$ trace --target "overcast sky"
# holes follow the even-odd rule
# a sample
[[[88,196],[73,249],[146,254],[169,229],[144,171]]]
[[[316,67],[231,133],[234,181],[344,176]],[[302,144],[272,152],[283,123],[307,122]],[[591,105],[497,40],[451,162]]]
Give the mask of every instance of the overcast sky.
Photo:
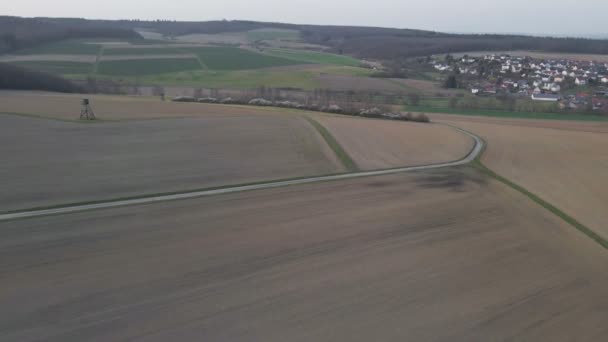
[[[22,16],[76,17],[110,19],[163,19],[199,21],[223,19],[240,19],[307,24],[357,25],[423,29],[450,32],[520,33],[555,35],[599,35],[608,37],[608,1],[604,0],[486,0],[459,0],[281,0],[177,0],[173,1],[149,0],[105,0],[101,1],[79,0],[19,0],[8,2],[2,14]]]

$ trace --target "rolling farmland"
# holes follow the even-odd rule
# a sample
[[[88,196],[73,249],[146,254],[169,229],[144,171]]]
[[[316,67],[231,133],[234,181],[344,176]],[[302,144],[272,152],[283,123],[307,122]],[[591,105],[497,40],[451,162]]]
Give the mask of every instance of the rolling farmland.
[[[535,64],[510,59],[469,61],[431,55],[448,51],[517,47],[562,51],[608,52],[608,41],[492,35],[462,35],[371,27],[300,25],[233,20],[202,22],[0,17],[0,86],[9,89],[46,89],[73,94],[0,89],[0,341],[228,341],[232,342],[313,341],[502,341],[599,342],[608,335],[608,117],[599,114],[605,107],[603,86],[582,87],[578,76],[604,83],[608,65]],[[568,100],[599,115],[578,114],[579,106],[557,114],[558,103],[533,103],[522,91],[521,77],[548,91],[558,75]],[[80,120],[82,107],[94,110],[96,119]],[[481,90],[479,97],[469,93],[470,84]],[[562,78],[572,69],[578,80]]]
[[[336,341],[409,340],[460,341],[510,339],[517,340],[596,341],[607,333],[605,319],[608,256],[605,250],[514,191],[470,169],[462,169],[368,178],[259,191],[202,199],[90,212],[5,223],[0,231],[3,257],[0,261],[0,307],[15,309],[1,312],[0,335],[4,341],[97,339],[114,340],[136,339],[150,341],[183,340],[277,341],[294,340]]]
[[[121,82],[132,82],[150,85],[184,85],[232,89],[255,88],[259,86],[310,89],[325,86],[320,77],[347,75],[368,76],[372,71],[358,67],[362,63],[355,58],[327,53],[288,49],[271,48],[262,50],[247,45],[246,47],[209,45],[209,42],[144,41],[66,40],[19,51],[15,54],[0,56],[0,61],[83,80],[90,77]],[[291,40],[283,40],[289,32],[256,30],[250,34],[275,38],[264,42],[296,42]],[[251,42],[246,35],[242,35],[243,43]],[[282,69],[294,67],[288,72]]]
[[[203,48],[192,49],[209,69],[214,70],[241,70],[254,69],[302,64],[304,63],[279,57],[269,56],[253,52],[243,49],[227,47],[201,47]]]
[[[203,339],[237,341],[332,340],[421,340],[454,341],[510,339],[517,340],[594,341],[608,333],[605,318],[608,255],[600,245],[527,197],[472,167],[464,166],[308,184],[173,201],[0,222],[0,339],[4,341],[126,339],[154,341]],[[313,117],[363,170],[458,160],[471,151],[471,138],[444,125],[366,119],[273,108],[162,102],[157,99],[114,96],[90,96],[100,122],[74,122],[81,96],[26,92],[0,92],[0,114],[0,128],[0,152],[6,162],[0,171],[2,211],[136,196],[346,171],[326,138],[305,117]],[[559,147],[552,156],[566,155],[577,164],[557,164],[548,157],[543,179],[556,167],[588,179],[601,177],[601,170],[583,160],[601,161],[603,154],[567,147],[570,138],[582,145],[601,145],[602,123],[570,123],[577,131],[556,122],[532,121],[541,128],[525,126],[526,122],[474,117],[436,116],[484,135],[490,144],[482,160],[500,173],[504,165],[534,175],[524,164],[541,169],[540,148]],[[525,134],[518,145],[509,140],[512,126]],[[570,189],[577,200],[604,202],[603,196],[592,199]],[[524,159],[517,160],[503,144],[513,144]]]
[[[464,157],[472,147],[472,141],[466,136],[445,127],[328,116],[300,111],[237,106],[161,102],[157,100],[107,96],[90,97],[100,122],[90,124],[34,119],[40,117],[70,121],[76,118],[80,100],[79,96],[27,93],[2,92],[0,96],[0,113],[12,113],[18,115],[0,115],[3,152],[8,166],[1,171],[5,189],[10,189],[0,202],[3,211],[58,204],[135,196],[139,194],[171,192],[266,180],[337,173],[346,170],[313,126],[300,116],[307,115],[315,117],[333,133],[338,141],[364,170],[418,165],[427,163],[452,161]],[[370,137],[357,142],[357,135]],[[440,135],[444,143],[433,143]],[[162,118],[170,120],[132,121]],[[70,177],[61,176],[68,169]],[[29,158],[36,154],[34,165]],[[372,158],[375,150],[381,155]]]

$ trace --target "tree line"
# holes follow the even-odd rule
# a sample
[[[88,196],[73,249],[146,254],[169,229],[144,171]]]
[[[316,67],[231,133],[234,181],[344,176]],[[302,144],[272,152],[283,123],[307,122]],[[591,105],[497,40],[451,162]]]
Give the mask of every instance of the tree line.
[[[77,85],[68,80],[58,76],[46,73],[31,70],[10,64],[4,63],[0,63],[0,89],[23,90],[38,90],[59,92],[72,93],[80,93],[85,92],[85,88]]]
[[[93,21],[81,20],[76,19],[72,20],[67,19],[63,22],[44,18],[24,18],[4,16],[0,16],[0,53],[6,53],[47,43],[67,39],[90,38],[109,38],[132,39],[143,39],[139,34],[132,29],[101,25],[97,24]]]

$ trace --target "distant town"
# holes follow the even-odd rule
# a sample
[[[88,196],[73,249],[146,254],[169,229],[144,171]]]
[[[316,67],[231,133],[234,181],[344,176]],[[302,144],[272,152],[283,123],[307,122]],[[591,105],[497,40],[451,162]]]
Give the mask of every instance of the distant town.
[[[489,54],[482,57],[473,57],[465,55],[459,59],[449,55],[440,60],[436,59],[429,61],[437,71],[454,76],[458,83],[451,85],[470,90],[472,94],[479,96],[503,96],[528,97],[534,101],[553,102],[562,110],[608,112],[608,63],[588,61],[581,61],[563,58],[557,59],[540,59],[527,56],[521,57],[516,57],[504,54]]]

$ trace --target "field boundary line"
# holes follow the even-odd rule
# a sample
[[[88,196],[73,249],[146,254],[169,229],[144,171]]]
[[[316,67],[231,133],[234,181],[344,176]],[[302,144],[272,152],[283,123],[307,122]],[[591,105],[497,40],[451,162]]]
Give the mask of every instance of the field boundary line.
[[[355,162],[350,156],[343,148],[334,136],[324,126],[314,119],[308,116],[303,116],[317,131],[323,138],[327,144],[338,158],[347,171],[351,172],[355,172],[359,170],[359,168]]]
[[[475,143],[473,147],[466,156],[458,160],[427,165],[413,166],[370,171],[365,171],[319,176],[283,180],[262,182],[240,185],[231,185],[222,187],[160,194],[151,194],[127,198],[66,204],[43,208],[35,208],[16,211],[0,214],[0,222],[5,221],[71,213],[136,205],[149,204],[170,201],[190,199],[248,191],[268,189],[297,185],[325,182],[376,176],[396,174],[417,171],[436,169],[466,165],[474,161],[482,151],[484,142],[478,136],[459,128],[453,128],[474,139]]]

